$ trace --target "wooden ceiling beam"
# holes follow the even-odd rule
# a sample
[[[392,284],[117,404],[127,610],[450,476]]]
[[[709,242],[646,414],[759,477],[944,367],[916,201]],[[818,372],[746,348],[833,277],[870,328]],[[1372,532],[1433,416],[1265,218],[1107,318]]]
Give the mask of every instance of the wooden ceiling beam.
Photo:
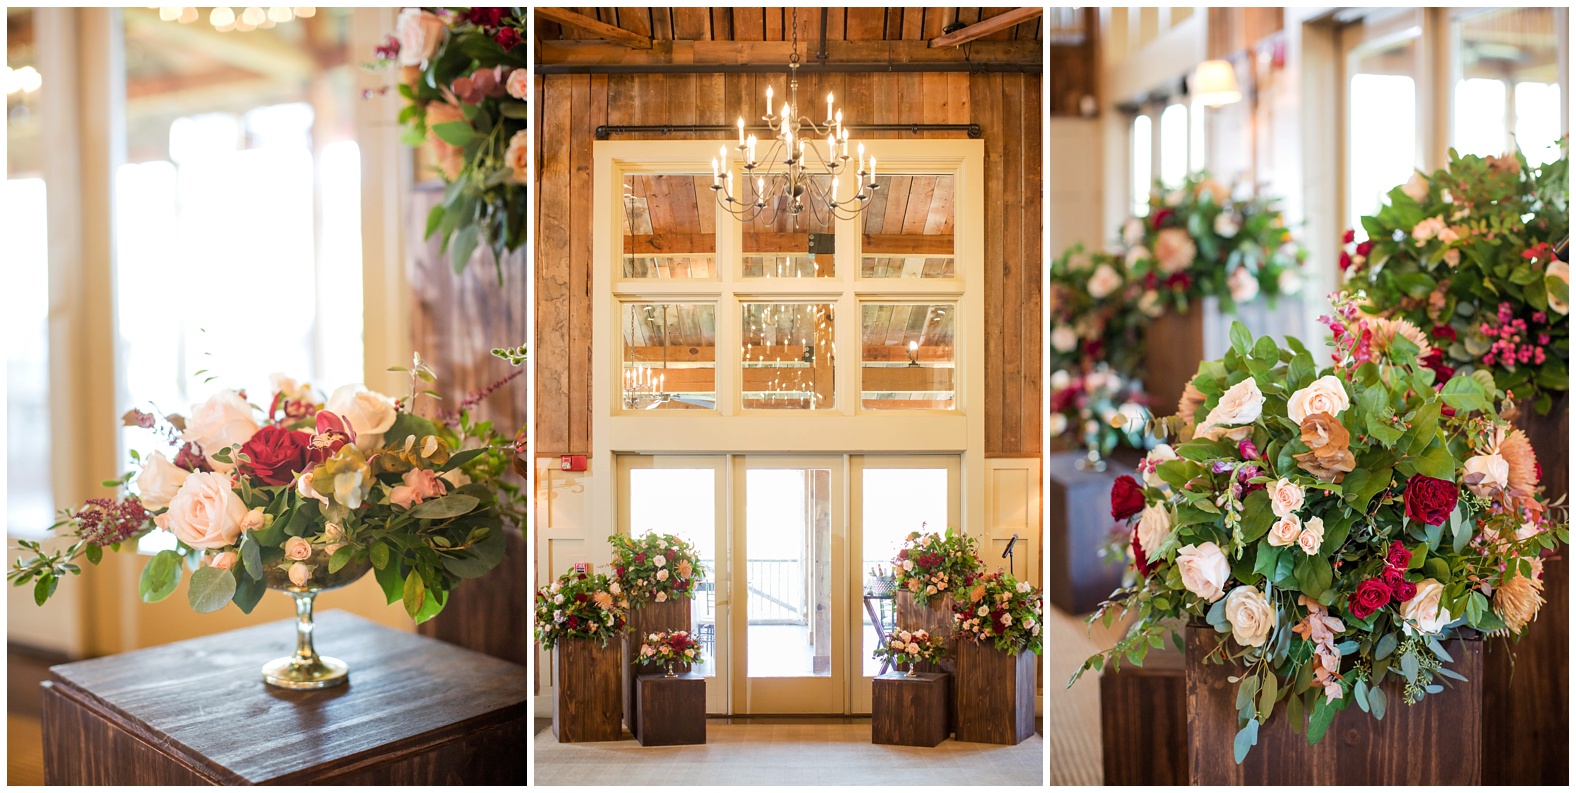
[[[536,53],[540,63],[546,65],[583,64],[615,64],[629,66],[648,66],[674,64],[748,64],[778,67],[785,72],[792,45],[787,42],[705,41],[656,41],[651,47],[637,50],[593,40],[559,40],[539,41]],[[1043,62],[1042,44],[1037,41],[977,41],[966,51],[957,47],[934,48],[924,41],[832,41],[827,42],[828,65],[847,64],[928,63],[1005,64],[1035,65]],[[821,65],[811,60],[801,70],[804,76],[813,75]]]
[[[595,35],[610,42],[634,49],[650,49],[654,45],[651,38],[597,20],[579,13],[564,8],[550,7],[535,7],[534,14]]]
[[[970,42],[1040,17],[1044,11],[1043,7],[1023,7],[1008,11],[930,40],[929,46],[933,48],[954,47]]]

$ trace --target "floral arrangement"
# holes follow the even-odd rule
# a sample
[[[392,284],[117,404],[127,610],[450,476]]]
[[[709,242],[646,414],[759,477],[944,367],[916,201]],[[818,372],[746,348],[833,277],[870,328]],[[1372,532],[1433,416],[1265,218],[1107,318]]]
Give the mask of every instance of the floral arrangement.
[[[1237,303],[1249,302],[1262,295],[1273,301],[1277,296],[1301,291],[1300,265],[1306,253],[1292,242],[1273,197],[1234,198],[1232,190],[1204,173],[1188,174],[1181,186],[1169,190],[1158,183],[1150,195],[1148,216],[1128,219],[1120,232],[1129,277],[1143,282],[1144,296],[1133,306],[1157,302],[1185,312],[1191,300],[1207,296],[1219,297],[1223,310],[1234,311]]]
[[[953,606],[956,636],[980,644],[991,644],[998,649],[1012,655],[1027,651],[1040,654],[1042,647],[1043,600],[1040,592],[1027,582],[1019,581],[1008,573],[998,572],[971,579],[966,597],[956,599]]]
[[[437,614],[459,581],[484,575],[501,561],[505,551],[504,520],[523,521],[523,505],[518,486],[500,479],[509,469],[510,443],[485,423],[473,423],[463,410],[452,425],[436,423],[409,412],[422,384],[434,381],[433,373],[418,357],[411,375],[411,393],[400,401],[357,384],[342,386],[324,399],[308,385],[275,374],[266,409],[250,403],[245,391],[222,390],[192,408],[189,415],[158,415],[135,408],[124,416],[125,424],[150,429],[167,447],[147,455],[131,452],[137,469],[104,485],[118,488],[117,498],[95,498],[78,508],[64,510],[52,530],[71,542],[54,552],[31,540],[17,543],[28,555],[16,560],[8,574],[14,585],[33,583],[36,603],[44,603],[65,575],[80,573],[79,559],[97,565],[105,548],[115,550],[159,529],[174,535],[175,548],[151,556],[137,586],[144,602],[161,601],[176,590],[185,567],[193,570],[187,596],[196,612],[213,612],[232,602],[249,614],[267,587],[303,589],[348,582],[372,568],[390,603],[400,602],[419,623]]]
[[[1099,364],[1086,374],[1076,375],[1066,370],[1056,370],[1050,377],[1050,412],[1047,418],[1047,427],[1052,437],[1058,437],[1076,428],[1085,447],[1106,456],[1120,443],[1132,448],[1143,448],[1147,442],[1148,398],[1138,381],[1123,376],[1104,364]]]
[[[952,592],[982,568],[977,556],[977,541],[950,527],[943,534],[912,532],[908,535],[893,561],[895,583],[899,589],[908,591],[919,606],[928,607],[932,598],[940,598]]]
[[[529,159],[526,98],[530,89],[529,64],[523,38],[527,32],[524,10],[512,8],[405,9],[398,16],[395,33],[375,50],[374,68],[399,69],[398,91],[407,103],[398,116],[406,145],[427,146],[448,189],[426,220],[426,237],[438,234],[456,272],[463,270],[478,244],[492,248],[501,284],[503,256],[523,246],[527,231],[526,187]]]
[[[874,650],[872,657],[878,660],[888,661],[896,667],[920,662],[937,662],[948,656],[947,642],[944,637],[930,633],[922,629],[910,630],[899,627],[889,633],[885,642]]]
[[[1125,376],[1134,376],[1142,372],[1144,328],[1147,321],[1160,315],[1164,310],[1158,290],[1145,287],[1145,279],[1131,276],[1125,257],[1107,253],[1086,251],[1081,244],[1069,249],[1052,262],[1049,277],[1048,315],[1050,324],[1050,369],[1083,372],[1103,363]]]
[[[657,665],[668,667],[675,663],[692,664],[701,662],[701,644],[685,631],[663,632],[648,634],[639,651],[639,660],[642,665]]]
[[[616,535],[607,538],[613,548],[614,579],[623,589],[634,604],[640,605],[649,601],[659,603],[678,597],[694,598],[696,578],[704,575],[705,571],[693,545],[674,535],[650,533],[638,538]]]
[[[1320,740],[1337,712],[1353,705],[1382,718],[1390,701],[1382,685],[1390,683],[1408,705],[1442,690],[1448,679],[1460,679],[1442,645],[1460,626],[1510,636],[1523,633],[1542,605],[1541,559],[1567,541],[1566,522],[1539,495],[1540,470],[1527,437],[1503,418],[1503,395],[1485,373],[1439,380],[1434,369],[1418,364],[1428,351],[1423,333],[1409,322],[1365,316],[1344,295],[1336,298],[1334,366],[1319,370],[1311,353],[1293,338],[1284,349],[1267,336],[1255,341],[1239,322],[1230,331],[1231,349],[1223,360],[1202,363],[1176,416],[1162,422],[1179,442],[1146,458],[1142,481],[1123,476],[1112,489],[1113,516],[1128,523],[1139,582],[1095,614],[1109,624],[1119,610],[1137,617],[1131,629],[1112,649],[1087,660],[1077,673],[1126,660],[1137,665],[1168,629],[1175,635],[1177,618],[1207,621],[1222,637],[1208,660],[1239,663],[1237,761],[1244,757],[1280,702],[1313,742]]]
[[[1569,265],[1556,259],[1554,246],[1569,236],[1568,148],[1562,140],[1562,158],[1533,169],[1519,152],[1498,158],[1451,153],[1450,165],[1430,175],[1415,172],[1407,183],[1390,191],[1388,204],[1361,221],[1368,240],[1354,244],[1355,234],[1348,230],[1340,263],[1350,289],[1362,289],[1371,303],[1365,310],[1383,317],[1403,319],[1426,331],[1426,363],[1448,378],[1451,371],[1492,373],[1497,388],[1520,400],[1531,400],[1539,414],[1549,412],[1554,396],[1568,391]]]
[[[551,584],[536,591],[534,606],[534,632],[536,641],[545,649],[552,649],[557,643],[566,639],[579,638],[597,640],[603,647],[625,628],[630,603],[617,582],[602,574],[594,574],[571,568]]]

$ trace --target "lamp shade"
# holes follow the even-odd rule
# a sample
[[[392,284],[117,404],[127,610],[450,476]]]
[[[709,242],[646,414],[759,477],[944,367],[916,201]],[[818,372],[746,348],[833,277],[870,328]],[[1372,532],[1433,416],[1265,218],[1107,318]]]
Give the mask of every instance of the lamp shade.
[[[1234,66],[1227,60],[1209,60],[1200,64],[1194,72],[1192,91],[1197,100],[1210,107],[1217,107],[1240,101],[1242,97],[1237,80]]]

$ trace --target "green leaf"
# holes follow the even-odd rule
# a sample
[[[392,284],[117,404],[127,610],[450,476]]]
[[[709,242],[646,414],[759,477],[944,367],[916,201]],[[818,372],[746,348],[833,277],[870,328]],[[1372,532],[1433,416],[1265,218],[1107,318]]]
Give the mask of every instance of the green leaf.
[[[448,593],[440,589],[430,589],[420,611],[414,615],[415,622],[419,624],[428,620],[437,615],[445,606]]]
[[[388,565],[389,557],[389,549],[386,543],[380,540],[372,542],[369,552],[370,559],[375,568],[381,569]]]
[[[231,572],[205,565],[192,574],[188,589],[188,597],[191,607],[199,613],[209,613],[220,610],[231,601],[236,592],[237,584],[235,577]]]
[[[413,507],[408,514],[416,518],[426,520],[440,520],[464,515],[470,512],[478,506],[480,500],[474,496],[458,493],[454,493],[439,498],[426,501]]]
[[[355,550],[351,545],[344,545],[334,551],[329,560],[328,567],[330,573],[336,573],[352,560]]]
[[[1455,460],[1445,446],[1436,441],[1423,454],[1406,460],[1415,471],[1429,477],[1450,481],[1454,480],[1456,469]]]
[[[405,579],[402,596],[405,608],[408,614],[413,618],[420,612],[424,603],[426,591],[425,584],[418,571],[412,569]]]
[[[1240,355],[1248,356],[1253,345],[1253,337],[1246,325],[1239,321],[1234,321],[1229,331],[1230,346]]]
[[[46,574],[39,577],[35,583],[34,588],[34,599],[36,605],[42,606],[54,592],[58,584],[58,578],[51,574]]]
[[[477,134],[470,124],[464,121],[451,121],[432,125],[429,129],[443,141],[455,146],[464,147],[477,138]]]
[[[177,551],[165,550],[154,555],[146,564],[139,580],[139,594],[144,602],[160,602],[174,592],[180,580],[183,557]]]
[[[1486,411],[1492,409],[1492,404],[1481,383],[1466,375],[1457,375],[1447,382],[1439,392],[1440,396],[1447,405],[1459,411]]]
[[[1409,651],[1400,657],[1400,662],[1401,670],[1404,676],[1409,683],[1416,683],[1419,669],[1418,661],[1414,652]]]
[[[437,229],[444,218],[446,210],[442,204],[437,204],[428,213],[424,235],[424,239],[430,238]]]
[[[265,574],[263,567],[262,558],[259,543],[252,537],[252,532],[248,532],[243,538],[240,544],[240,556],[247,575],[251,580],[261,580]]]
[[[1308,743],[1312,745],[1318,743],[1324,736],[1339,708],[1315,691],[1316,697],[1312,715],[1310,719],[1307,736]]]
[[[244,614],[250,614],[267,590],[265,582],[260,578],[254,579],[248,574],[237,575],[236,589],[232,601]]]
[[[1379,640],[1376,646],[1374,657],[1375,660],[1382,660],[1387,657],[1393,652],[1397,645],[1398,641],[1394,633],[1385,633]]]
[[[457,273],[463,272],[479,243],[480,226],[472,224],[457,229],[451,241],[449,253],[452,270]]]
[[[392,560],[385,568],[374,568],[375,578],[384,592],[387,605],[392,605],[400,601],[403,595],[404,579],[401,569],[402,565],[396,560]]]
[[[454,575],[464,579],[478,578],[495,568],[503,559],[507,546],[507,541],[504,532],[496,528],[487,529],[487,536],[467,551],[465,556],[458,556],[445,552],[441,557],[444,568]]]
[[[1387,699],[1382,688],[1378,686],[1373,686],[1368,693],[1368,702],[1370,712],[1376,720],[1382,720],[1385,714],[1386,705]]]
[[[1279,690],[1279,680],[1274,674],[1266,674],[1259,697],[1258,715],[1263,718],[1268,718],[1272,712]]]
[[[1237,733],[1233,743],[1233,750],[1235,762],[1240,765],[1253,745],[1256,745],[1259,722],[1256,718],[1250,720],[1244,728]]]
[[[90,543],[84,549],[87,560],[92,564],[97,565],[102,559],[103,550],[101,546],[95,545]]]

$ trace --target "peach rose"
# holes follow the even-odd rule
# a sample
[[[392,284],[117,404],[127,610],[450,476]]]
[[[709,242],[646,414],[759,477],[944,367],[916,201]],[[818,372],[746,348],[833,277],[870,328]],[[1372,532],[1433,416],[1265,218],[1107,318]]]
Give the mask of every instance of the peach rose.
[[[1305,492],[1303,488],[1283,477],[1268,484],[1266,490],[1269,497],[1272,511],[1276,516],[1283,518],[1296,514],[1305,504]]]
[[[266,520],[265,514],[262,507],[255,507],[247,512],[246,516],[242,519],[242,527],[243,531],[253,531],[262,528]]]
[[[143,506],[149,510],[158,510],[167,507],[188,476],[190,472],[173,464],[162,452],[154,452],[144,465],[136,480],[139,496]]]
[[[249,510],[234,491],[228,475],[216,472],[197,472],[189,475],[170,503],[169,509],[155,518],[155,523],[161,528],[171,531],[179,539],[191,548],[208,549],[223,548],[234,544],[242,531],[242,524]]]
[[[431,130],[439,124],[456,121],[465,121],[464,116],[459,107],[445,102],[434,102],[428,105],[426,119],[428,129],[426,141],[440,171],[446,180],[451,182],[456,179],[464,166],[464,153],[463,148],[455,146],[441,139]]]
[[[310,558],[313,552],[310,543],[302,537],[289,537],[283,547],[285,558],[296,561],[304,561]]]
[[[1276,623],[1276,612],[1262,592],[1252,586],[1238,586],[1226,598],[1225,615],[1232,628],[1232,635],[1240,645],[1257,647],[1262,646],[1268,638]]]
[[[1154,254],[1159,270],[1168,275],[1183,271],[1194,262],[1197,253],[1195,244],[1186,230],[1178,228],[1167,228],[1159,231],[1154,248]]]
[[[1268,541],[1271,546],[1284,547],[1296,544],[1302,532],[1302,526],[1300,518],[1294,514],[1289,514],[1282,517],[1273,524],[1268,535]]]
[[[209,561],[209,566],[222,570],[228,570],[232,568],[237,560],[237,553],[230,551],[226,551],[218,554]]]
[[[1265,397],[1254,379],[1250,377],[1232,386],[1221,397],[1215,408],[1210,410],[1196,432],[1197,436],[1217,440],[1226,433],[1229,427],[1251,424],[1260,418]]]
[[[1324,524],[1321,517],[1313,517],[1304,523],[1304,528],[1297,540],[1298,546],[1309,556],[1316,555],[1319,551],[1323,541],[1325,530]]]
[[[301,562],[294,562],[288,569],[288,575],[289,579],[295,586],[302,587],[306,586],[311,577],[312,571],[308,566]]]
[[[1137,218],[1131,218],[1124,223],[1122,231],[1122,243],[1130,247],[1138,245],[1143,242],[1145,235],[1145,225],[1143,221]]]
[[[1439,605],[1445,585],[1434,579],[1430,578],[1417,583],[1415,596],[1401,605],[1401,615],[1407,621],[1406,630],[1410,633],[1436,634],[1453,619],[1450,613]]]
[[[505,156],[507,162],[512,171],[512,178],[515,182],[524,183],[528,181],[529,151],[529,134],[527,130],[521,130],[511,137]]]
[[[1307,416],[1314,413],[1326,413],[1332,416],[1337,416],[1351,405],[1343,383],[1332,375],[1325,375],[1304,388],[1294,392],[1288,401],[1287,414],[1290,419],[1300,425]]]
[[[1466,476],[1464,480],[1470,491],[1481,498],[1492,498],[1507,487],[1509,479],[1509,463],[1501,454],[1477,455],[1468,459],[1465,464]]]
[[[1214,542],[1206,542],[1200,545],[1186,545],[1177,551],[1176,564],[1181,574],[1184,587],[1201,598],[1212,603],[1224,595],[1223,587],[1230,575],[1229,563],[1220,548]]]
[[[1122,279],[1109,264],[1101,264],[1090,277],[1086,285],[1087,293],[1095,299],[1102,299],[1109,295],[1122,285]]]
[[[1344,479],[1345,474],[1355,469],[1355,457],[1349,450],[1350,435],[1344,426],[1328,413],[1314,413],[1307,416],[1300,424],[1300,439],[1311,450],[1294,456],[1300,468],[1323,481],[1339,483]]]
[[[1427,177],[1415,170],[1402,187],[1402,192],[1417,202],[1422,202],[1428,194],[1429,184]]]
[[[519,68],[511,71],[506,81],[506,90],[509,96],[522,101],[527,101],[531,80],[528,69]]]
[[[435,55],[446,36],[448,30],[441,19],[431,12],[415,8],[405,8],[398,16],[396,22],[396,36],[400,45],[399,61],[402,66],[422,66]]]
[[[411,469],[402,476],[403,484],[393,487],[390,492],[390,502],[408,509],[414,504],[419,504],[425,500],[443,495],[444,489],[435,473],[427,469]]]
[[[225,448],[246,443],[259,429],[251,407],[237,391],[226,389],[215,394],[204,402],[193,406],[182,434],[182,440],[196,443],[203,451],[212,467],[217,471],[227,472],[235,468],[235,462],[221,463],[214,460],[213,454]]]
[[[1240,303],[1249,302],[1258,296],[1261,288],[1257,277],[1250,272],[1246,267],[1237,267],[1227,278],[1228,291],[1233,301]]]
[[[325,406],[326,410],[346,420],[356,434],[355,446],[364,452],[380,447],[385,433],[391,428],[397,417],[395,399],[368,389],[360,383],[341,386],[331,395]]]

